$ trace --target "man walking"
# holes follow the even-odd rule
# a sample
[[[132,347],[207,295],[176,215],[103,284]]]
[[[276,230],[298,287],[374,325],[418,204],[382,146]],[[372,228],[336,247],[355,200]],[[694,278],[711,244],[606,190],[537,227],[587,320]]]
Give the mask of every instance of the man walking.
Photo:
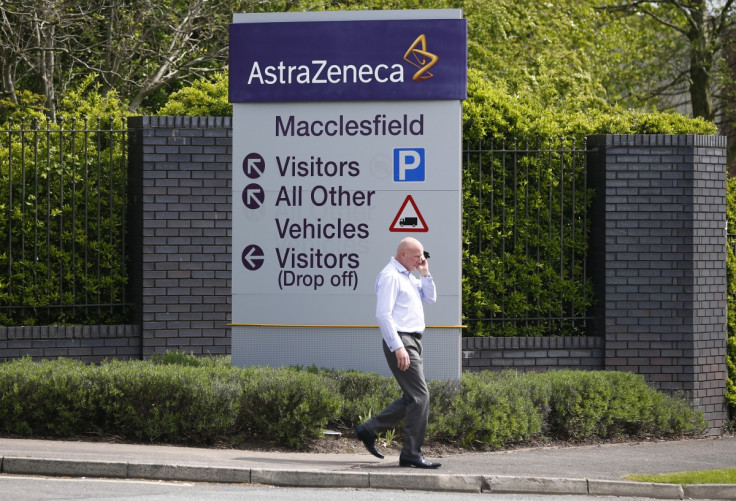
[[[442,464],[426,460],[423,456],[422,449],[428,421],[429,407],[429,394],[423,371],[421,338],[425,328],[423,307],[422,302],[434,303],[437,297],[434,282],[429,272],[427,259],[422,244],[414,238],[405,238],[399,244],[396,254],[378,275],[375,286],[377,298],[376,316],[383,338],[383,349],[390,369],[404,393],[381,412],[356,428],[354,433],[370,453],[379,458],[385,457],[374,446],[379,433],[391,429],[404,418],[404,438],[399,463],[401,467],[438,468]],[[411,274],[416,270],[420,277]]]

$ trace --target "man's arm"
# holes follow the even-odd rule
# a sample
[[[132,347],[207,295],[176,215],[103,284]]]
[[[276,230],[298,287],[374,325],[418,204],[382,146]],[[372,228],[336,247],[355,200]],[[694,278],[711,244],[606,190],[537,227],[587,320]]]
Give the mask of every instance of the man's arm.
[[[376,310],[376,316],[383,338],[390,350],[395,354],[399,370],[404,371],[408,369],[410,364],[410,359],[407,351],[404,347],[393,321],[392,312],[394,303],[398,294],[398,283],[388,277],[384,276],[377,281],[376,288],[377,297]]]
[[[398,283],[390,277],[386,276],[382,276],[377,280],[376,287],[377,300],[376,301],[376,318],[384,340],[391,352],[396,352],[399,348],[403,348],[403,344],[398,334],[397,329],[394,323],[392,314],[393,308],[398,292]]]

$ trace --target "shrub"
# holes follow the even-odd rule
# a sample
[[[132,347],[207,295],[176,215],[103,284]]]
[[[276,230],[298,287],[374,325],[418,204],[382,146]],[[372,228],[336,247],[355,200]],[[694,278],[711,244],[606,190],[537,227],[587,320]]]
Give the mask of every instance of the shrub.
[[[393,378],[355,372],[231,367],[225,357],[214,357],[201,365],[191,364],[193,356],[168,354],[155,362],[106,362],[96,367],[69,360],[33,362],[29,357],[0,365],[0,434],[45,437],[83,437],[93,435],[149,443],[182,443],[203,445],[252,439],[296,449],[307,446],[329,423],[351,428],[371,414],[379,411],[401,393]],[[700,411],[694,411],[687,399],[666,395],[649,388],[641,377],[630,373],[565,371],[542,374],[509,372],[464,373],[461,380],[431,381],[428,439],[473,448],[498,448],[533,438],[558,440],[613,437],[698,435],[707,426]]]
[[[497,374],[485,372],[479,374],[467,373],[463,375],[460,387],[453,397],[443,396],[445,404],[438,407],[442,412],[433,416],[428,429],[429,435],[438,440],[458,443],[465,447],[487,446],[497,448],[507,444],[527,439],[541,431],[542,418],[536,411],[528,392],[528,387],[524,386],[514,373]]]
[[[244,431],[246,435],[260,440],[273,441],[296,449],[304,447],[306,439],[319,437],[327,423],[336,420],[340,412],[342,400],[333,381],[321,375],[291,368],[285,369],[260,368],[246,371],[248,375],[243,382],[243,389],[239,409],[238,427]]]
[[[339,421],[332,424],[340,425],[350,428],[354,428],[365,420],[382,410],[395,399],[401,396],[401,391],[395,379],[381,376],[375,373],[364,373],[357,371],[327,370],[321,372],[336,383],[337,390],[344,400]]]
[[[581,335],[579,324],[546,319],[583,316],[593,304],[592,278],[585,276],[584,265],[588,251],[589,225],[595,223],[587,215],[595,193],[581,189],[586,183],[585,137],[596,134],[715,134],[716,126],[701,119],[691,119],[675,113],[647,113],[623,109],[600,102],[579,108],[575,99],[552,106],[543,106],[534,95],[510,92],[503,82],[492,82],[480,71],[470,70],[468,76],[468,98],[463,104],[463,135],[469,150],[463,169],[463,265],[462,301],[464,315],[469,319],[485,319],[468,322],[467,336],[563,336]],[[535,319],[529,322],[493,322],[486,319]],[[505,155],[499,152],[508,150],[515,152]]]
[[[460,444],[466,447],[487,447],[496,448],[532,438],[563,440],[580,440],[596,437],[605,439],[615,437],[699,435],[707,425],[700,411],[695,411],[686,399],[668,396],[649,387],[641,376],[632,373],[571,371],[565,370],[541,374],[510,371],[499,373],[482,372],[477,374],[463,373],[461,388],[448,383],[433,383],[433,402],[428,433],[433,439]]]
[[[160,365],[143,362],[110,362],[101,365],[96,372],[96,399],[101,427],[109,432],[138,441],[155,442],[165,442],[212,443],[215,439],[231,432],[237,418],[239,394],[238,374],[230,369],[198,368],[173,365]]]
[[[648,386],[642,376],[631,373],[594,371],[575,371],[566,370],[549,373],[546,377],[549,385],[549,435],[561,439],[583,439],[591,437],[635,436],[648,433],[666,436],[685,434],[700,435],[707,425],[701,412],[693,410],[691,405],[683,398],[677,398],[663,394]]]
[[[37,363],[28,358],[24,358],[0,366],[0,432],[9,434],[25,436],[38,436],[69,437],[88,430],[93,426],[94,408],[92,401],[94,395],[93,380],[90,376],[91,369],[80,362],[66,359],[53,362],[46,361]]]
[[[651,396],[652,404],[649,410],[652,416],[648,430],[652,434],[656,434],[660,436],[699,435],[707,428],[707,423],[704,418],[702,412],[694,412],[690,404],[686,398],[666,395],[661,393],[653,393]]]
[[[585,438],[604,433],[607,407],[607,403],[611,398],[612,388],[606,384],[605,373],[577,373],[573,371],[558,371],[550,374],[550,413],[548,419],[550,428],[549,434],[565,439],[574,438]]]
[[[168,351],[163,354],[154,354],[151,358],[150,363],[166,365],[176,365],[194,367],[231,367],[231,357],[223,355],[221,356],[197,356],[192,353],[185,353],[178,351]]]

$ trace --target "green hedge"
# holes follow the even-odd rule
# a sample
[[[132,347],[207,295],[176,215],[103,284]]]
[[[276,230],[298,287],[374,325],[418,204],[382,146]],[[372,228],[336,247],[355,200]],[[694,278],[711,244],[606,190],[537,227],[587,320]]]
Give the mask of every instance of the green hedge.
[[[229,358],[199,359],[193,356],[169,355],[146,362],[107,362],[97,366],[69,360],[33,362],[29,357],[0,365],[0,433],[9,436],[74,438],[113,437],[133,442],[205,445],[257,441],[298,449],[320,436],[326,427],[348,431],[401,394],[393,378],[350,371],[340,371],[231,367]],[[695,410],[683,399],[668,396],[649,388],[641,377],[630,373],[561,371],[544,374],[507,372],[501,373],[465,373],[459,381],[431,381],[431,406],[427,440],[474,448],[498,448],[530,439],[560,440],[617,437],[698,435],[707,427],[701,412]],[[404,429],[397,427],[398,437]]]
[[[734,251],[736,244],[736,237],[729,237],[727,248],[727,330],[728,334],[727,343],[727,361],[728,371],[726,397],[731,417],[736,417],[736,255]],[[726,214],[729,234],[736,234],[736,178],[727,178],[727,193]]]

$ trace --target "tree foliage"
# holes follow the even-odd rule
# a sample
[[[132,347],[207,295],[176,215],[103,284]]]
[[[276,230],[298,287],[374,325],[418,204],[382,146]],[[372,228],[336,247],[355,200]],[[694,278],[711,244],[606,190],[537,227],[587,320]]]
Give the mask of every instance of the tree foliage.
[[[488,80],[504,87],[510,94],[529,95],[545,106],[557,106],[571,100],[578,106],[587,107],[602,102],[643,110],[676,110],[714,122],[728,104],[727,85],[735,77],[724,60],[725,51],[733,51],[732,34],[736,11],[733,0],[723,2],[666,0],[656,1],[634,0],[565,0],[553,2],[534,0],[496,0],[492,2],[469,0],[437,0],[428,3],[409,0],[372,0],[340,2],[334,6],[310,0],[299,3],[302,9],[334,9],[460,8],[468,20],[469,40],[469,66],[482,72]]]
[[[656,43],[648,45],[651,59],[643,61],[633,60],[644,70],[651,71],[649,88],[634,89],[630,96],[656,97],[689,95],[689,103],[693,116],[700,117],[713,121],[722,104],[714,100],[714,95],[723,85],[718,73],[722,68],[722,55],[724,48],[729,42],[727,35],[734,25],[734,0],[726,0],[722,2],[710,2],[706,0],[692,0],[684,3],[678,0],[646,1],[610,0],[603,4],[603,8],[614,15],[621,22],[657,35]],[[641,47],[645,39],[635,39]],[[665,60],[672,63],[667,65],[662,64]]]
[[[227,73],[218,72],[210,79],[198,79],[189,86],[183,88],[171,94],[157,114],[166,116],[232,116],[232,107],[228,101],[228,82]]]
[[[662,110],[678,105],[678,96],[693,104],[693,114],[711,121],[728,102],[724,83],[734,78],[723,71],[722,54],[728,46],[733,18],[733,0],[710,4],[705,0],[681,1],[599,0],[563,0],[555,3],[537,0],[497,0],[485,3],[475,0],[275,0],[195,0],[187,3],[176,0],[104,0],[100,1],[40,0],[33,2],[6,0],[0,4],[0,90],[5,98],[17,104],[19,92],[27,90],[45,96],[45,111],[53,118],[60,98],[88,75],[95,75],[103,93],[114,89],[131,111],[155,112],[171,93],[227,68],[228,26],[236,12],[460,8],[469,22],[469,65],[511,94],[533,98],[546,107],[571,102],[584,109],[603,103]],[[715,89],[716,100],[708,94]]]

